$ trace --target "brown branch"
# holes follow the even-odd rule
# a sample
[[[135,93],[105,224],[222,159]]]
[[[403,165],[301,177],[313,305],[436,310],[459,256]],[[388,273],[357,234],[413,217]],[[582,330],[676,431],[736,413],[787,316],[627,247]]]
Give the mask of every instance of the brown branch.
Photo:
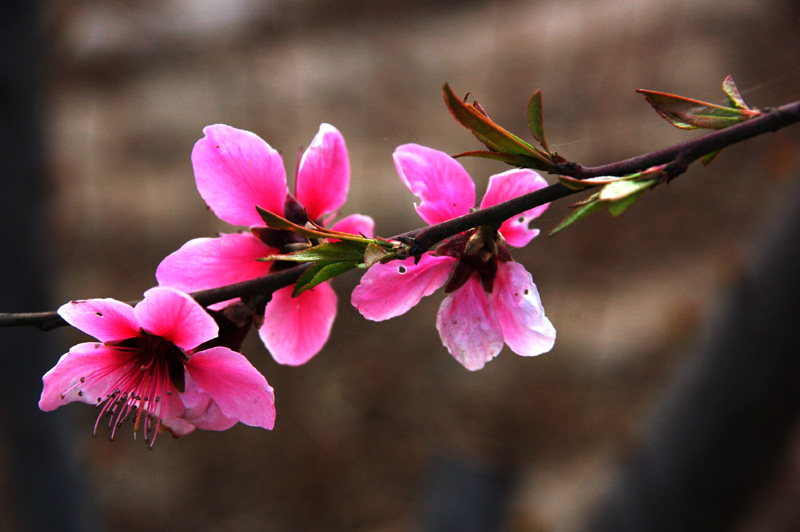
[[[700,157],[759,135],[775,131],[800,121],[800,101],[769,110],[760,116],[722,130],[714,131],[703,136],[656,151],[607,165],[588,167],[575,163],[564,163],[559,169],[559,174],[581,179],[604,176],[622,176],[642,171],[657,165],[674,163],[671,173],[672,178],[684,172],[689,165]],[[525,211],[578,192],[558,183],[545,188],[457,218],[396,236],[414,240],[413,254],[420,254],[442,240],[468,229],[488,224],[498,225],[504,221]]]
[[[221,287],[198,291],[189,294],[204,307],[219,302],[256,295],[269,295],[282,288],[293,284],[312,263],[305,263],[290,268],[280,272]],[[36,327],[43,331],[48,331],[68,324],[54,311],[46,312],[16,313],[0,313],[0,327],[23,326]],[[134,305],[139,301],[132,301],[128,304]]]
[[[559,174],[581,179],[603,176],[621,176],[645,170],[653,166],[671,163],[671,178],[683,173],[690,164],[699,158],[737,143],[769,132],[773,132],[800,121],[800,101],[769,110],[763,115],[744,122],[664,149],[606,165],[588,167],[568,162],[559,167]],[[451,220],[394,236],[394,240],[405,238],[414,241],[410,251],[415,255],[420,255],[437,243],[456,234],[481,225],[496,225],[525,211],[579,192],[564,186],[559,183],[490,207]],[[231,285],[190,293],[200,304],[205,306],[227,300],[259,294],[268,295],[279,289],[293,284],[311,264],[307,263],[276,273]],[[45,331],[67,325],[56,312],[37,312],[33,313],[0,313],[0,327],[17,326],[33,326]]]

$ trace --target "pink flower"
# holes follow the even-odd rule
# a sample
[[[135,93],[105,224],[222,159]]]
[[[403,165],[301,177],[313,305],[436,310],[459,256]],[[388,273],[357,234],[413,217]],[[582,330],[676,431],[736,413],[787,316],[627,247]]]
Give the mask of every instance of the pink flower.
[[[296,180],[296,196],[289,194],[281,155],[255,134],[223,125],[215,125],[204,128],[205,137],[197,142],[191,155],[198,190],[209,207],[220,219],[234,225],[250,227],[250,233],[225,234],[217,238],[193,239],[163,260],[155,275],[160,285],[172,286],[187,292],[217,287],[259,277],[285,265],[258,260],[270,255],[288,252],[310,244],[308,240],[296,234],[267,228],[255,207],[260,207],[302,226],[310,220],[324,225],[346,201],[350,174],[347,151],[343,136],[333,126],[324,123],[299,162]],[[337,298],[328,281],[292,298],[292,286],[276,291],[267,305],[259,335],[275,360],[282,364],[301,365],[318,353],[327,341],[336,312]],[[333,225],[334,230],[372,237],[374,224],[370,217],[352,214]]]
[[[95,337],[99,342],[82,343],[71,348],[43,378],[44,387],[38,406],[44,411],[50,411],[75,400],[96,405],[100,410],[94,429],[95,436],[101,418],[106,414],[112,441],[118,427],[131,416],[134,421],[134,436],[140,427],[151,449],[161,426],[177,437],[191,432],[196,428],[208,430],[225,430],[239,422],[272,430],[275,419],[274,392],[265,379],[244,356],[225,347],[213,347],[198,350],[198,346],[216,338],[219,330],[213,318],[189,296],[172,288],[156,287],[147,291],[143,300],[134,307],[112,299],[94,299],[69,302],[57,311],[69,324]]]
[[[439,309],[436,325],[443,343],[451,354],[468,370],[478,370],[501,351],[504,343],[521,356],[535,356],[553,349],[556,331],[546,316],[531,276],[521,264],[512,261],[506,245],[521,247],[526,245],[540,232],[527,226],[548,207],[543,205],[504,222],[497,231],[488,227],[473,229],[446,240],[435,251],[424,253],[416,265],[413,258],[372,266],[364,275],[352,295],[352,304],[368,319],[379,321],[400,315],[445,284],[446,296]],[[413,144],[397,147],[394,154],[395,164],[401,179],[408,189],[422,200],[415,208],[421,218],[430,225],[469,213],[476,200],[474,183],[461,165],[446,153]],[[488,207],[547,186],[543,178],[531,170],[515,169],[491,177],[481,208]]]

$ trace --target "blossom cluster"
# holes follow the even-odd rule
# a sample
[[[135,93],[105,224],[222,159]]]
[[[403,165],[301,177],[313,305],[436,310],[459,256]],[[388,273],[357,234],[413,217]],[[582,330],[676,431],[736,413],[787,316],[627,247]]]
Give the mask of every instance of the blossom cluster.
[[[281,257],[320,245],[320,239],[268,226],[259,209],[280,217],[295,225],[373,238],[375,225],[371,217],[355,213],[335,221],[349,191],[350,169],[345,139],[335,127],[324,123],[297,165],[294,193],[290,193],[281,154],[254,133],[223,125],[209,125],[193,148],[192,161],[198,192],[219,219],[241,229],[211,238],[193,238],[163,260],[155,272],[158,286],[145,292],[143,300],[133,306],[113,299],[72,300],[57,311],[66,322],[97,339],[72,347],[45,376],[39,407],[47,412],[74,400],[95,405],[99,412],[94,432],[106,416],[112,440],[121,424],[129,418],[151,448],[160,429],[179,437],[199,428],[224,431],[238,422],[271,430],[275,422],[275,394],[263,375],[238,351],[251,323],[274,360],[285,365],[300,366],[318,354],[328,339],[337,310],[337,297],[327,280],[299,293],[287,286],[257,301],[230,300],[203,308],[188,293],[259,278],[292,265]],[[521,356],[534,356],[552,349],[556,331],[546,316],[530,272],[512,259],[508,247],[525,247],[539,232],[528,225],[547,208],[545,204],[495,226],[481,226],[449,238],[421,256],[374,262],[352,294],[351,302],[366,319],[380,321],[400,315],[443,286],[445,295],[435,323],[447,351],[468,370],[479,370],[506,346]],[[476,205],[475,185],[463,167],[447,153],[410,143],[396,148],[394,159],[401,182],[422,201],[415,208],[425,222],[432,225],[466,214]],[[492,176],[479,208],[488,207],[546,186],[544,179],[532,170],[516,169]]]

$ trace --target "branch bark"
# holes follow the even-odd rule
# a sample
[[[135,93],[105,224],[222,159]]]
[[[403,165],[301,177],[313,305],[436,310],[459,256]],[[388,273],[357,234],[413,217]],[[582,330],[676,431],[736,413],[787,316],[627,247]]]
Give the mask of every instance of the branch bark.
[[[581,179],[603,176],[621,176],[645,170],[656,165],[673,163],[672,174],[673,178],[686,170],[691,163],[704,156],[745,140],[767,133],[776,131],[800,121],[800,100],[769,110],[763,115],[725,129],[712,132],[700,137],[659,150],[617,162],[593,167],[586,167],[569,161],[559,168],[559,174]],[[437,224],[396,235],[390,239],[410,239],[413,243],[410,251],[415,255],[420,255],[444,239],[481,225],[496,225],[525,211],[579,192],[558,183],[548,187],[472,213]],[[195,292],[191,294],[201,305],[205,306],[227,300],[257,294],[268,295],[279,289],[294,283],[310,264],[303,264],[277,273],[227,286]],[[0,327],[21,326],[37,327],[45,332],[67,324],[54,312],[37,312],[33,313],[0,313]]]

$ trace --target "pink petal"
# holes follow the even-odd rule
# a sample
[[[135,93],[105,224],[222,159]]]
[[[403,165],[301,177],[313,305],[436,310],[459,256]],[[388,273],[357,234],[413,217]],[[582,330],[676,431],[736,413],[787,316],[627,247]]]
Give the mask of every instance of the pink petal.
[[[156,275],[159,285],[173,287],[186,292],[223,286],[255,278],[268,274],[271,263],[257,260],[275,253],[275,250],[267,246],[251,234],[226,234],[216,238],[201,238],[190,240],[179,249],[168,256],[160,263],[156,271]]]
[[[539,174],[531,170],[523,169],[514,169],[491,177],[489,183],[486,194],[481,202],[480,208],[485,208],[523,195],[547,187],[547,182]],[[509,245],[516,247],[524,247],[539,233],[539,229],[530,229],[529,225],[532,220],[540,216],[550,204],[543,205],[526,211],[506,221],[501,225],[500,230]]]
[[[64,404],[75,401],[96,405],[98,398],[105,399],[108,392],[121,375],[125,374],[134,362],[132,358],[126,359],[123,352],[99,343],[82,343],[75,346],[67,353],[62,356],[56,365],[43,376],[43,389],[39,403],[40,410],[50,411]],[[100,378],[89,378],[93,375],[100,375]],[[82,377],[86,382],[81,383]]]
[[[221,219],[234,225],[249,226],[263,226],[264,222],[255,209],[256,205],[276,214],[283,214],[283,206],[288,190],[283,162],[278,152],[253,133],[224,125],[212,125],[203,129],[205,136],[195,144],[192,154],[192,160],[198,191],[212,211]]]
[[[294,366],[304,364],[321,350],[328,338],[336,313],[337,298],[329,283],[325,282],[292,298],[292,286],[281,289],[273,293],[272,299],[266,306],[263,326],[259,328],[259,335],[275,360],[280,363]]]
[[[195,427],[205,430],[211,430],[220,431],[229,429],[239,421],[237,419],[229,418],[224,415],[218,405],[212,401],[210,396],[193,385],[190,387],[189,383],[191,378],[187,376],[187,385],[186,392],[180,395],[186,408],[182,418]]]
[[[535,356],[550,351],[555,343],[556,331],[546,316],[536,287],[529,272],[520,264],[515,262],[499,263],[493,291],[489,298],[495,310],[506,343],[514,353],[524,356]]]
[[[275,421],[274,392],[260,372],[242,355],[224,347],[215,347],[195,354],[186,365],[186,370],[197,389],[209,395],[212,402],[202,418],[196,419],[194,424],[200,428],[211,430],[224,430],[230,427],[229,420],[237,420],[248,425],[272,429]],[[219,407],[222,417],[215,409],[214,404]]]
[[[195,426],[184,419],[185,407],[178,392],[173,388],[171,393],[161,398],[154,408],[147,407],[147,411],[152,415],[161,421],[162,427],[168,429],[171,434],[176,437],[188,434],[194,430]]]
[[[374,237],[374,220],[369,216],[358,214],[353,214],[342,219],[335,223],[331,228],[332,230],[347,233],[364,236],[370,238]]]
[[[401,261],[397,260],[384,264],[378,263],[371,267],[362,277],[360,283],[352,293],[351,302],[365,318],[375,321],[381,321],[401,315],[417,304],[422,298],[431,294],[446,283],[456,259],[448,256],[436,256],[430,253],[424,253],[416,266],[412,257]]]
[[[142,328],[150,334],[161,337],[186,350],[190,350],[207,341],[217,337],[219,329],[215,321],[196,301],[186,294],[170,287],[154,287],[145,292],[144,299],[134,307],[134,312]]]
[[[343,136],[335,127],[323,123],[311,144],[304,153],[299,164],[296,186],[296,198],[306,209],[310,220],[318,220],[322,215],[336,211],[345,203],[349,187],[350,169],[347,150]]]
[[[475,204],[475,189],[473,181],[461,165],[455,159],[443,152],[415,144],[407,144],[397,147],[393,156],[398,173],[405,186],[422,201],[415,207],[421,218],[429,224],[439,223],[468,213]]]
[[[139,336],[139,324],[135,318],[133,308],[128,304],[112,299],[90,299],[69,302],[58,309],[58,314],[68,323],[74,327],[93,336],[102,342],[110,342]]]
[[[479,281],[474,275],[461,287],[446,297],[439,309],[436,325],[443,343],[450,353],[467,369],[471,371],[479,370],[503,349],[503,335],[495,314]]]

